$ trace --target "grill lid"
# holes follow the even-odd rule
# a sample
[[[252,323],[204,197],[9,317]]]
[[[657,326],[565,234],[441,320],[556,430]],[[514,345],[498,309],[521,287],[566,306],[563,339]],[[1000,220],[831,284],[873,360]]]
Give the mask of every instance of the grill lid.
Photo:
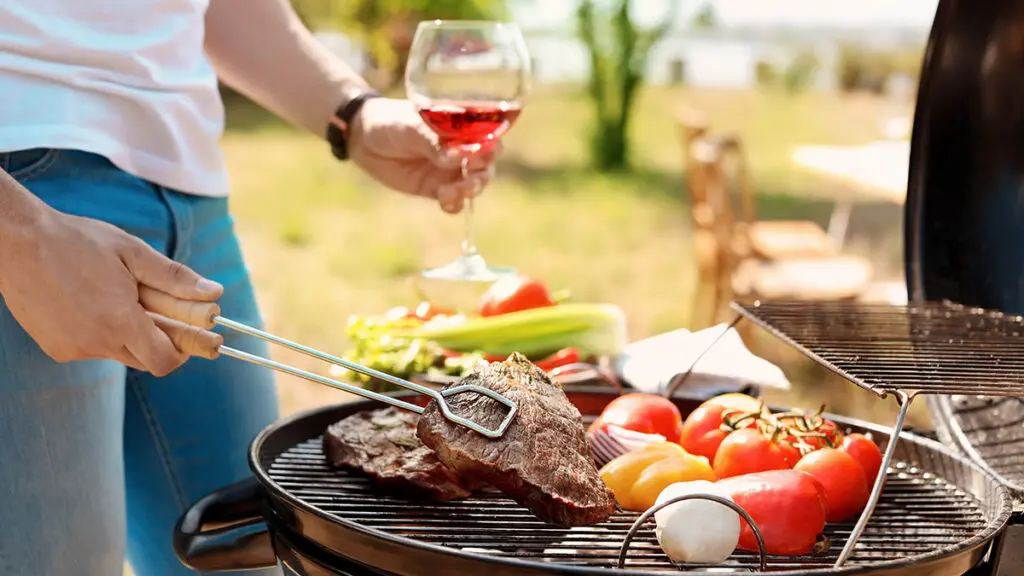
[[[981,3],[958,0],[940,0],[923,64],[914,121],[905,220],[906,277],[911,301],[948,300],[1013,314],[1024,314],[1024,251],[1019,249],[1024,226],[1024,105],[1024,46],[1018,41],[1024,25],[1024,4],[1013,0],[993,0]],[[928,403],[938,435],[999,475],[1005,483],[1024,495],[1024,439],[1021,434],[1024,406],[1019,400],[996,400],[992,402],[966,397],[928,396]]]

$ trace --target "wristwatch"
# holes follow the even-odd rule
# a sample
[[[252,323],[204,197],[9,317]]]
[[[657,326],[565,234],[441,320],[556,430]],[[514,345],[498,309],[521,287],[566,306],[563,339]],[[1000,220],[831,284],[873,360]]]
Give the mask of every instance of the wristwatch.
[[[327,127],[326,138],[331,147],[332,154],[338,159],[344,161],[349,159],[348,148],[348,130],[352,120],[367,101],[373,98],[382,97],[381,93],[370,90],[360,93],[343,104],[336,110]]]

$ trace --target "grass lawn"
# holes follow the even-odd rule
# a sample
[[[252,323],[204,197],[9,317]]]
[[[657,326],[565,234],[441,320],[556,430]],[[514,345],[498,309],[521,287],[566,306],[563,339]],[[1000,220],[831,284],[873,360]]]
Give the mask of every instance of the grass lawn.
[[[694,286],[676,114],[683,103],[706,111],[715,130],[733,130],[743,135],[754,174],[760,211],[768,217],[808,217],[825,223],[836,185],[795,169],[788,160],[793,146],[806,143],[855,144],[880,137],[882,122],[892,114],[909,112],[873,98],[810,94],[795,97],[755,92],[700,92],[683,89],[646,90],[636,107],[633,156],[638,169],[633,175],[601,176],[587,166],[585,154],[590,115],[587,101],[576,88],[548,88],[531,99],[518,125],[510,132],[496,181],[476,204],[479,249],[493,263],[513,266],[547,281],[554,288],[569,288],[578,300],[615,302],[627,311],[631,337],[638,338],[687,325]],[[269,328],[282,336],[340,354],[346,347],[343,328],[350,313],[378,313],[391,306],[416,302],[411,280],[421,267],[442,263],[457,255],[464,220],[443,214],[433,203],[388,192],[351,167],[333,161],[322,142],[276,123],[248,104],[229,105],[229,129],[224,141],[234,185],[233,209]],[[783,349],[758,347],[758,351],[786,360],[798,389],[778,400],[811,408],[826,400],[833,410],[891,423],[895,403],[879,400],[796,362]],[[852,249],[870,255],[882,275],[900,275],[900,208],[866,205],[854,214]],[[282,401],[288,411],[346,399],[346,395],[280,376]],[[275,351],[276,357],[320,372],[326,368],[303,357]],[[425,286],[433,296],[453,297],[435,287]]]

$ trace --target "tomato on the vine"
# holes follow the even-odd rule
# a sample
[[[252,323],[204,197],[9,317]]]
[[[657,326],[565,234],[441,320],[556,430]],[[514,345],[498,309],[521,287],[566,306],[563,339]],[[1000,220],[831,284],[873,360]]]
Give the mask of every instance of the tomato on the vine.
[[[752,412],[743,412],[735,408],[716,402],[712,399],[704,403],[689,415],[684,422],[680,437],[680,444],[690,453],[703,456],[713,461],[721,443],[735,428],[756,428],[758,420],[756,414],[757,408]]]
[[[873,486],[882,464],[883,457],[879,448],[869,436],[857,433],[853,433],[846,436],[843,440],[840,450],[848,454],[862,466],[869,486]]]
[[[804,451],[812,451],[827,447],[837,448],[842,444],[843,435],[836,424],[832,421],[816,415],[810,416],[801,416],[779,415],[778,420],[787,428],[786,433],[781,437],[784,441],[798,447],[805,446]]]
[[[719,405],[706,405],[698,408],[687,417],[683,424],[680,437],[680,443],[684,449],[693,454],[703,456],[713,461],[720,445],[729,432],[722,429],[722,414],[728,409]]]
[[[825,494],[826,520],[830,522],[840,522],[848,519],[858,513],[866,504],[869,498],[868,484],[862,467],[852,456],[840,450],[831,448],[823,448],[804,455],[793,469],[807,473],[816,478],[824,486]]]
[[[714,458],[713,468],[718,478],[723,478],[765,471],[789,469],[794,456],[792,447],[784,447],[783,443],[767,436],[758,429],[746,428],[731,433],[722,441]]]

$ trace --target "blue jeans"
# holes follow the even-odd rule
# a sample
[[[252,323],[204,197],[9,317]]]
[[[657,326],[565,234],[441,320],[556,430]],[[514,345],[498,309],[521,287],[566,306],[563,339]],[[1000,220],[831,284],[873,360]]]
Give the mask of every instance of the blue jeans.
[[[273,375],[268,370],[226,357],[213,361],[193,359],[167,377],[157,378],[111,361],[83,361],[60,364],[49,359],[21,328],[0,300],[0,574],[7,576],[121,576],[126,552],[136,576],[172,576],[195,573],[178,563],[171,546],[172,528],[185,507],[206,493],[248,476],[247,447],[255,434],[278,417]],[[53,208],[62,212],[104,220],[140,237],[156,249],[226,287],[220,303],[225,316],[259,327],[261,320],[225,199],[199,198],[167,190],[123,172],[102,157],[77,151],[32,150],[0,155],[0,166]],[[226,331],[225,344],[257,354],[267,354],[261,340]],[[258,574],[278,574],[276,569]]]

